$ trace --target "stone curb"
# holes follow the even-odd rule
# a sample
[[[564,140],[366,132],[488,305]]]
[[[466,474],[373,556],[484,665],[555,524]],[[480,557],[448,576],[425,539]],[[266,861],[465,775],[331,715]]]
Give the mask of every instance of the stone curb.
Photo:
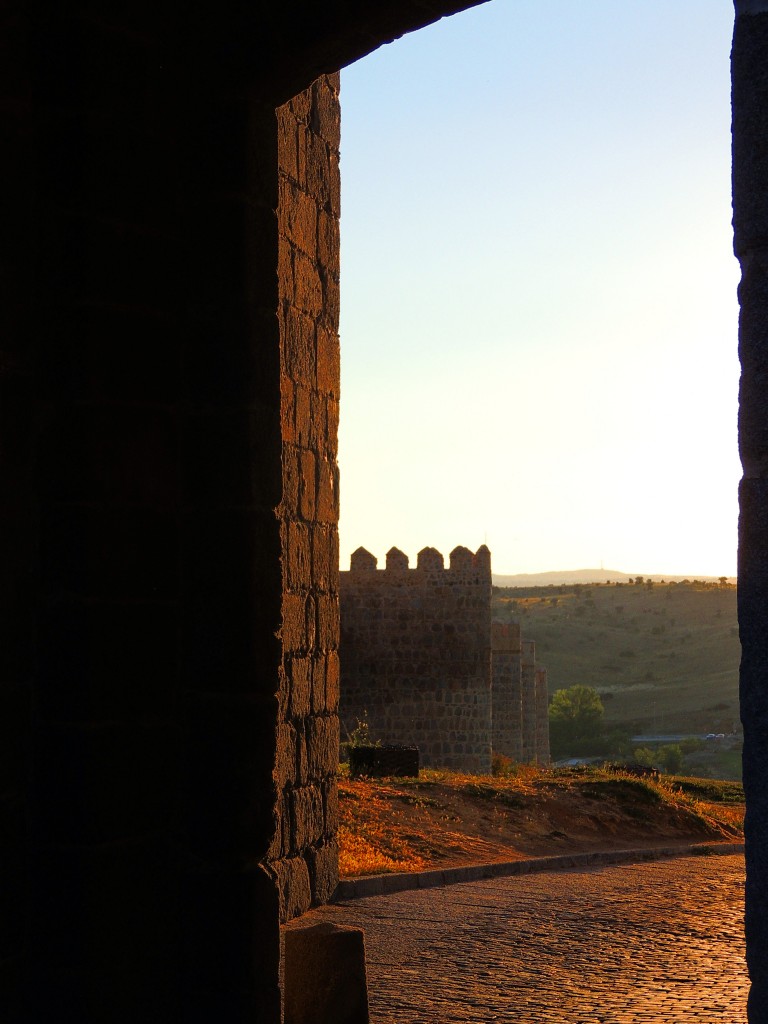
[[[362,876],[358,878],[340,880],[330,902],[335,903],[371,896],[392,894],[403,891],[436,887],[465,882],[574,868],[644,861],[685,856],[705,856],[744,853],[744,842],[702,843],[693,845],[566,854],[507,862],[498,862],[441,869]]]

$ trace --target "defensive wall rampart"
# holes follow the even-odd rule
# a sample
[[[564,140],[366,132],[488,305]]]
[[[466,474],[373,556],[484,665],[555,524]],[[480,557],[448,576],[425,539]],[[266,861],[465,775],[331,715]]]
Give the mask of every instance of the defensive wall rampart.
[[[423,763],[479,772],[491,771],[491,583],[490,552],[483,546],[474,554],[461,546],[451,551],[449,568],[445,569],[443,556],[431,547],[419,552],[416,569],[409,568],[408,557],[396,548],[389,550],[385,570],[377,570],[377,559],[362,547],[352,555],[350,571],[340,573],[342,694],[341,703],[342,737],[366,714],[373,735],[386,741],[418,745]]]
[[[490,553],[484,545],[474,554],[463,546],[453,549],[447,569],[442,554],[428,547],[418,554],[416,569],[409,568],[408,557],[395,547],[387,553],[385,570],[377,569],[377,559],[362,547],[352,554],[350,571],[340,573],[341,643],[341,685],[340,708],[342,740],[365,718],[373,739],[419,746],[422,764],[482,772],[490,771],[493,751],[519,760],[549,761],[546,672],[535,666],[535,647],[531,641],[521,641],[519,625],[492,623]]]

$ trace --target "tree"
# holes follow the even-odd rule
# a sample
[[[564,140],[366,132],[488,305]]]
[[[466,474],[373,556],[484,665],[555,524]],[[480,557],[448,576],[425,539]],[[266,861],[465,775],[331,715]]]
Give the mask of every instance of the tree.
[[[650,768],[654,768],[656,765],[656,757],[653,750],[647,747],[642,747],[640,748],[636,748],[633,753],[633,759],[638,764]]]
[[[670,744],[662,747],[659,751],[659,757],[664,769],[667,774],[676,774],[680,772],[683,762],[683,752],[679,744]]]
[[[553,694],[549,709],[550,733],[551,746],[554,755],[588,753],[591,745],[597,743],[601,737],[604,708],[599,695],[594,688],[581,685],[577,685],[564,689],[558,690]]]

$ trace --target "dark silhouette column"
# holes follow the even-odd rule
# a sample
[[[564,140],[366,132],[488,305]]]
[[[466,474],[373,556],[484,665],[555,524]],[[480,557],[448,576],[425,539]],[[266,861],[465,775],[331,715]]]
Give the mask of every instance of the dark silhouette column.
[[[277,891],[262,863],[273,839],[282,585],[280,527],[274,511],[281,499],[277,121],[274,109],[231,74],[228,54],[196,47],[136,5],[90,17],[30,3],[17,11],[4,66],[11,84],[3,106],[4,152],[16,175],[3,231],[7,254],[1,360],[0,686],[2,847],[0,851],[0,1017],[11,1024],[63,1019],[89,1024],[279,1021]]]
[[[733,107],[733,191],[735,252],[741,264],[739,345],[742,368],[740,395],[739,434],[743,476],[740,487],[740,509],[738,588],[740,634],[742,646],[741,679],[741,712],[745,735],[743,764],[746,801],[746,920],[747,958],[752,984],[747,1008],[750,1022],[768,1021],[768,767],[768,217],[768,2],[764,0],[736,0],[736,19],[732,57]]]

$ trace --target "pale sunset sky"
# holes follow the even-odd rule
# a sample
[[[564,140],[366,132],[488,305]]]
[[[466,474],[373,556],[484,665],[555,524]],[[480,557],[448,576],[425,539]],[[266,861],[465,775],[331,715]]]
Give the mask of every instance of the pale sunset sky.
[[[735,575],[737,509],[737,269],[731,235],[729,55],[734,10],[727,0],[494,0],[382,48],[342,72],[341,567],[348,568],[350,552],[362,544],[381,560],[393,544],[414,558],[421,547],[490,546],[496,574],[600,567],[644,574]]]

